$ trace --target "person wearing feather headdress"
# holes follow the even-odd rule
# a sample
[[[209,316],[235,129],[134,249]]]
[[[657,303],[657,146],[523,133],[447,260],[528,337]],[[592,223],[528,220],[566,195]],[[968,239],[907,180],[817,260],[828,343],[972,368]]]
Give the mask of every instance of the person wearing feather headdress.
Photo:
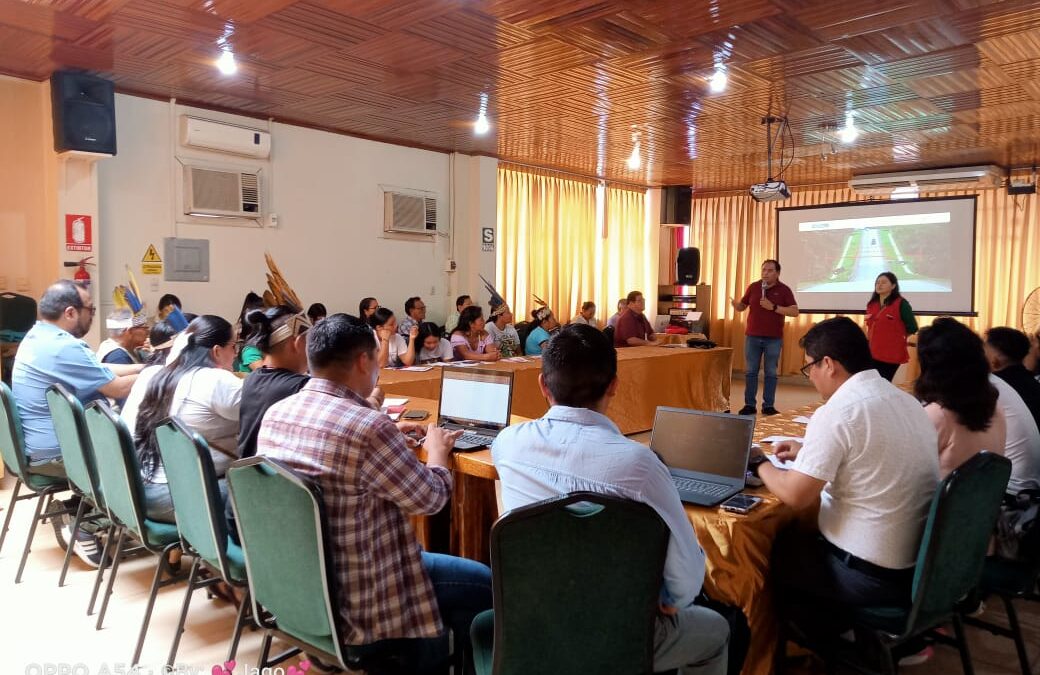
[[[106,320],[106,327],[109,337],[100,344],[97,353],[98,360],[103,363],[130,364],[142,363],[138,350],[144,345],[148,335],[148,328],[146,318],[142,315],[133,315],[129,309],[119,309],[110,313]]]
[[[484,326],[498,347],[502,358],[508,358],[522,355],[520,337],[513,324],[514,316],[509,306],[504,302],[494,303],[495,298],[492,298],[490,313],[490,321]]]

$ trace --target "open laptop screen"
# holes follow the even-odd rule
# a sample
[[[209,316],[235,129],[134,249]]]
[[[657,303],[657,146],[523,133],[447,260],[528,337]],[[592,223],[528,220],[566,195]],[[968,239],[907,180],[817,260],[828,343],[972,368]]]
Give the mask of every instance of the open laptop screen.
[[[503,372],[470,368],[453,369],[445,366],[442,370],[442,380],[440,397],[439,422],[446,422],[464,425],[476,425],[491,429],[504,429],[509,422],[512,381],[512,373],[508,371]]]
[[[726,414],[658,406],[650,446],[669,468],[743,479],[754,429],[754,418]]]

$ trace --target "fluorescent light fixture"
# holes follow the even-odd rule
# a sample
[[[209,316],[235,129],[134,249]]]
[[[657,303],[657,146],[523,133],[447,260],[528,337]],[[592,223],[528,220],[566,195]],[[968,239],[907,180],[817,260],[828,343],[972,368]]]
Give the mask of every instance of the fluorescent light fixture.
[[[842,143],[849,144],[853,142],[858,138],[859,132],[854,123],[854,115],[851,110],[846,112],[845,121],[845,126],[839,129],[837,133]]]
[[[216,66],[222,74],[229,76],[235,74],[238,68],[233,52],[229,49],[225,48],[216,62]]]
[[[474,125],[474,133],[478,135],[482,135],[488,132],[490,128],[490,125],[485,112],[481,111],[478,115]]]
[[[709,84],[710,90],[714,93],[720,93],[725,90],[728,82],[728,77],[725,71],[725,66],[722,64],[716,64],[714,73],[709,79]]]

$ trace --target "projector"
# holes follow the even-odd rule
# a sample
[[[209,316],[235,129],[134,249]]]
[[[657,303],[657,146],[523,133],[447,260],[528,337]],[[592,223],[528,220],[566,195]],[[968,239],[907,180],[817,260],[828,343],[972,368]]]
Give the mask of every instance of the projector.
[[[785,200],[790,197],[789,189],[784,181],[770,181],[752,185],[749,191],[752,198],[758,202],[768,202]]]

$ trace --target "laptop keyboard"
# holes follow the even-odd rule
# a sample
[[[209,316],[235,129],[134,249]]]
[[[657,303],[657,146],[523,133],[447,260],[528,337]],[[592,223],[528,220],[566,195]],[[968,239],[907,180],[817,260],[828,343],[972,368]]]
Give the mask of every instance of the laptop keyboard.
[[[679,490],[689,492],[711,496],[720,496],[731,490],[730,486],[682,477],[672,476],[673,481]]]
[[[464,432],[457,440],[474,445],[489,445],[493,442],[494,438],[471,432]]]

